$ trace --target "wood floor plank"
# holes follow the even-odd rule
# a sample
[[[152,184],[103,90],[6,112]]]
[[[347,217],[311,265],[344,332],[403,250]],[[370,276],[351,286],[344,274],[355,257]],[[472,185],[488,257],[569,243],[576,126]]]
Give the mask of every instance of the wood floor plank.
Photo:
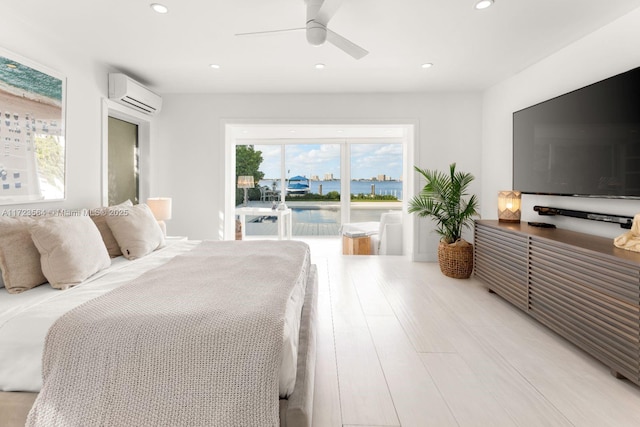
[[[343,269],[346,256],[332,261],[330,266],[335,267],[330,275],[330,285],[332,301],[336,354],[338,369],[343,424],[399,425],[391,396],[359,301],[357,293],[348,273]]]
[[[547,331],[543,330],[544,326],[531,321],[529,328],[517,328],[506,326],[487,328],[478,328],[474,333],[488,343],[522,375],[527,378],[537,375],[543,369],[547,375],[559,378],[578,376],[592,378],[599,378],[609,370],[605,366],[564,339]]]
[[[438,302],[412,289],[414,285],[396,280],[385,280],[381,282],[382,290],[394,312],[412,343],[417,352],[456,352],[456,348],[447,332],[455,322],[452,316],[442,308]]]
[[[409,300],[413,294],[429,295],[429,304],[442,307],[446,313],[447,325],[446,330],[442,330],[455,353],[459,354],[484,384],[489,388],[506,412],[520,425],[529,426],[534,419],[542,425],[559,426],[568,426],[572,424],[551,404],[496,352],[490,344],[482,341],[475,333],[484,324],[491,325],[509,315],[520,315],[511,305],[505,304],[482,288],[477,288],[474,280],[449,282],[439,272],[436,265],[432,265],[429,273],[426,282],[415,285],[407,285],[408,274],[404,270],[402,282],[395,278],[390,280],[398,281],[398,288],[404,291],[412,289],[404,298]],[[413,312],[405,306],[406,311],[399,318],[409,316],[414,318],[412,322],[420,330],[419,334],[428,334],[429,330],[420,326],[422,324]],[[487,299],[498,306],[490,310],[480,309],[475,306],[487,306]],[[524,327],[529,326],[530,320],[525,318]],[[423,307],[423,310],[430,310],[430,307]],[[440,315],[435,310],[431,312],[436,315]],[[391,293],[396,288],[386,290]],[[473,318],[479,319],[472,323]],[[469,324],[475,325],[470,329]],[[414,310],[419,310],[419,305]]]
[[[318,268],[318,310],[317,325],[318,329],[317,342],[317,353],[314,398],[313,415],[313,427],[342,427],[337,365],[335,354],[333,320],[329,284],[328,263],[326,259],[314,260]]]
[[[420,355],[423,363],[427,368],[448,405],[451,409],[457,421],[461,427],[468,426],[517,426],[515,422],[494,397],[491,392],[473,372],[458,354],[430,353]]]
[[[636,427],[640,425],[640,389],[631,383],[611,377],[604,376],[595,381],[593,379],[579,376],[559,379],[551,376],[539,375],[530,377],[529,381],[555,405],[575,426],[594,427],[606,426],[625,427]]]
[[[377,257],[360,257],[355,261],[350,263],[349,275],[357,293],[363,312],[365,316],[376,315],[394,315],[393,311],[381,289],[381,283],[382,279],[377,262]]]
[[[495,294],[490,293],[484,284],[473,278],[461,280],[449,278],[435,272],[433,267],[428,277],[430,291],[436,295],[443,307],[449,310],[457,316],[459,320],[467,325],[476,326],[500,326],[506,323],[527,322],[529,318],[525,313],[507,302]]]
[[[361,425],[363,424],[355,425],[346,425],[346,424],[342,426],[345,427],[401,427],[400,425],[390,426],[384,426],[379,424],[375,425]]]
[[[516,423],[521,426],[536,425],[560,427],[569,427],[573,425],[561,412],[505,359],[489,345],[486,345],[484,353],[462,353],[461,357],[469,367],[488,389],[495,398]]]
[[[334,324],[335,354],[331,355],[330,344],[322,343],[318,358],[328,358],[329,364],[318,363],[322,370],[330,371],[331,357],[335,359],[342,419],[337,421],[335,401],[336,385],[316,387],[317,393],[329,393],[327,398],[316,396],[321,402],[316,409],[324,413],[313,425],[334,427],[341,420],[343,427],[406,426],[423,415],[413,405],[436,405],[443,399],[458,425],[501,425],[570,427],[575,426],[640,426],[640,387],[611,377],[604,365],[482,287],[475,279],[455,280],[442,276],[437,264],[412,262],[402,257],[370,257],[342,256],[340,240],[326,238],[312,242],[312,254],[322,251],[328,261],[326,274],[330,283],[331,308]],[[428,377],[432,380],[439,394],[428,396]],[[411,391],[424,394],[421,399],[412,400]],[[421,369],[414,368],[415,358],[419,358]],[[335,372],[327,375],[335,380]],[[416,350],[429,351],[420,355]]]
[[[366,323],[340,313],[334,313],[336,348],[343,424],[371,424],[394,425],[399,424],[392,399],[373,344]]]
[[[368,316],[367,319],[380,361],[393,398],[398,417],[403,427],[423,427],[432,426],[437,427],[458,426],[456,421],[427,370],[421,362],[420,357],[415,351],[397,319],[393,316]]]
[[[346,424],[342,426],[345,427],[400,427],[400,425],[390,426],[384,426],[379,424],[375,425],[361,425],[363,424],[355,425],[346,425]]]

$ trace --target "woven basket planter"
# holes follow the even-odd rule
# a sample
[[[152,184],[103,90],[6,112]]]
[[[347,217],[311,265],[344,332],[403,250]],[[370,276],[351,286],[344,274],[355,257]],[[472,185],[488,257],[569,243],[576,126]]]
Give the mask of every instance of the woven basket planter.
[[[441,272],[445,275],[453,278],[466,279],[470,277],[473,271],[473,245],[464,240],[459,240],[451,244],[440,241],[438,249],[438,259]]]

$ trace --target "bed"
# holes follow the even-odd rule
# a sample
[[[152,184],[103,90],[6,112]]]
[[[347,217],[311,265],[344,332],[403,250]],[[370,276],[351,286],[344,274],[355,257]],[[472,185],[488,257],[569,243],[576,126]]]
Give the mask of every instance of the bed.
[[[79,341],[64,344],[74,349],[70,354],[54,353],[56,330],[70,331],[69,326],[64,323],[70,316],[85,310],[97,310],[99,305],[115,295],[124,299],[117,303],[125,311],[126,302],[132,299],[129,293],[145,277],[151,277],[151,292],[160,292],[158,286],[170,289],[182,274],[163,270],[181,263],[188,270],[196,270],[204,262],[217,267],[203,270],[218,278],[229,277],[231,281],[215,289],[216,300],[225,300],[220,290],[245,281],[250,277],[263,277],[277,283],[287,270],[294,270],[292,277],[298,277],[287,291],[286,308],[276,351],[278,363],[275,397],[268,399],[269,411],[275,411],[279,426],[311,426],[315,359],[315,316],[317,292],[317,271],[310,263],[308,247],[300,242],[282,241],[215,242],[178,241],[138,259],[113,258],[109,266],[73,287],[62,291],[43,285],[15,295],[9,295],[5,289],[0,289],[0,396],[0,425],[24,425],[27,412],[40,392],[40,397],[31,414],[33,425],[45,425],[47,418],[36,420],[43,407],[61,405],[57,395],[66,394],[61,402],[78,401],[85,407],[91,407],[89,393],[70,391],[82,388],[67,384],[70,371],[76,372],[77,366],[64,364],[70,359],[99,358],[106,350],[89,350],[86,356],[77,349],[90,340],[75,332],[59,334]],[[199,368],[206,379],[209,393],[193,392],[192,382],[183,383],[178,378],[176,385],[188,391],[172,393],[171,399],[188,394],[192,406],[195,399],[203,399],[201,406],[211,405],[211,399],[229,399],[225,388],[217,383],[216,374],[209,371],[234,371],[230,365],[214,365],[218,368]],[[183,415],[178,412],[185,404],[165,401],[161,407],[174,407],[170,412],[176,418],[163,424],[178,425],[175,420],[186,420],[193,410],[185,407]],[[169,375],[141,388],[157,387],[170,383],[175,386],[170,370]],[[294,266],[281,255],[298,251],[301,262]],[[148,395],[139,392],[143,410],[158,412],[153,406],[147,407]],[[229,414],[240,410],[244,414],[243,404],[227,403]],[[181,287],[175,301],[187,301],[189,290]],[[103,390],[93,410],[106,407]],[[131,306],[143,308],[148,296]],[[176,276],[164,285],[157,277],[170,277]],[[96,368],[79,366],[92,376]],[[226,376],[219,381],[227,385],[233,378]],[[126,425],[130,420],[108,423],[112,425]],[[181,348],[189,346],[182,337],[178,344]],[[44,365],[46,374],[43,389],[41,371]],[[165,363],[165,353],[153,363]],[[115,408],[117,398],[109,397],[106,402],[112,402]],[[267,265],[257,260],[263,253]],[[152,425],[162,425],[164,421],[155,419]],[[170,330],[172,321],[162,327]],[[104,374],[110,379],[114,376],[112,372]],[[161,302],[154,302],[151,306],[162,306]],[[239,395],[252,394],[243,390]],[[183,424],[196,425],[192,420]],[[47,341],[44,362],[42,356]],[[131,387],[126,382],[119,387]],[[216,305],[213,301],[202,306]],[[168,340],[165,347],[172,348]],[[87,417],[80,412],[77,417]],[[47,401],[51,395],[55,400]]]

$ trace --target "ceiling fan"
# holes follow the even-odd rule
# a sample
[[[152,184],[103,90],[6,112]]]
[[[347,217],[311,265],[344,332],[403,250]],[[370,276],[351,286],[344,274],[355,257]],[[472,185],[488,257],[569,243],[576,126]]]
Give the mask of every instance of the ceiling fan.
[[[327,26],[330,20],[342,4],[343,0],[305,0],[307,7],[307,16],[306,27],[266,31],[239,33],[235,36],[250,36],[306,30],[306,36],[307,40],[311,45],[318,46],[323,44],[327,41],[351,56],[356,59],[360,59],[367,55],[369,52],[361,47],[329,29]]]

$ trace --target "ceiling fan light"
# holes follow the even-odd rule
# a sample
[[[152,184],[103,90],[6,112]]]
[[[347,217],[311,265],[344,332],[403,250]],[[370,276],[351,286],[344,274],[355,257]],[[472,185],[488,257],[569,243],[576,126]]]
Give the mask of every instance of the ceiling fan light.
[[[161,4],[157,3],[153,3],[149,5],[154,11],[161,14],[165,14],[168,13],[168,8],[165,6]]]
[[[494,2],[494,0],[480,0],[476,3],[475,8],[479,10],[485,9],[491,6]]]

